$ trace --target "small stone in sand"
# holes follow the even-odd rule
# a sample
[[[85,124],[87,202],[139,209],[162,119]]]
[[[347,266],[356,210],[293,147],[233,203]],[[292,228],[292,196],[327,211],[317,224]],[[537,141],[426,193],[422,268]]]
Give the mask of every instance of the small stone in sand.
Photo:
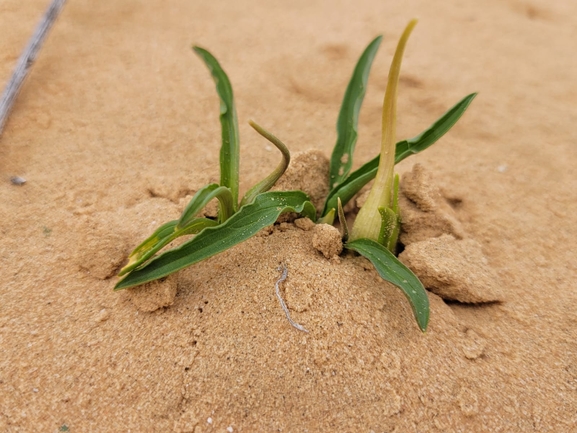
[[[12,176],[10,179],[10,181],[13,185],[20,186],[24,185],[26,183],[26,179],[23,178],[19,176]]]

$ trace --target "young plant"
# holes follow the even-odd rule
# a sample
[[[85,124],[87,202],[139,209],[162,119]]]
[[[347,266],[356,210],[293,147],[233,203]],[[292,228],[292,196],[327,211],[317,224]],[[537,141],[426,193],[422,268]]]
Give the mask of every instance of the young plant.
[[[143,284],[150,281],[165,277],[179,270],[217,254],[249,238],[268,225],[273,224],[281,213],[288,212],[302,213],[312,219],[316,220],[316,211],[306,194],[300,191],[268,192],[286,170],[290,161],[290,152],[279,139],[252,121],[248,122],[256,131],[275,145],[282,155],[281,163],[271,174],[251,188],[239,202],[239,138],[237,117],[231,84],[226,74],[216,59],[207,50],[194,46],[194,51],[198,54],[208,67],[216,84],[217,92],[220,98],[220,118],[222,137],[222,144],[220,152],[220,183],[206,185],[195,194],[178,219],[163,224],[148,238],[139,245],[129,256],[127,265],[121,269],[118,276],[125,276],[115,285],[115,291]],[[203,209],[212,199],[217,199],[219,207],[217,219],[212,219],[198,216]],[[197,235],[180,246],[157,255],[164,247],[177,238],[185,235]]]
[[[346,249],[355,251],[369,259],[381,277],[400,288],[409,301],[420,329],[425,332],[429,318],[429,303],[425,289],[417,277],[394,256],[401,224],[398,203],[399,178],[394,175],[394,164],[431,146],[455,124],[475,97],[476,93],[466,96],[427,129],[415,137],[395,143],[396,131],[396,107],[398,82],[402,58],[407,41],[417,21],[411,20],[400,38],[391,66],[383,106],[381,151],[379,155],[349,175],[352,164],[352,156],[356,142],[359,111],[366,91],[366,86],[371,65],[381,40],[381,35],[371,42],[359,60],[345,94],[337,123],[338,139],[332,154],[330,166],[330,190],[323,208],[321,222],[332,224],[337,212],[342,226]],[[342,208],[361,188],[376,177],[366,202],[360,210],[352,228],[349,232]]]

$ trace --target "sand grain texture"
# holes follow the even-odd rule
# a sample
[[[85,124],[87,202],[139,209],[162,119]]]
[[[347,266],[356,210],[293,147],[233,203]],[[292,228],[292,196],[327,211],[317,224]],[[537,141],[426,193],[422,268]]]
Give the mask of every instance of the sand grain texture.
[[[577,234],[577,132],[577,58],[575,52],[577,5],[574,1],[404,2],[363,1],[346,3],[245,1],[235,2],[136,1],[93,2],[82,0],[67,3],[21,92],[0,140],[0,426],[2,432],[112,431],[249,432],[255,431],[494,432],[572,432],[577,424],[577,253],[573,247]],[[367,260],[347,254],[330,261],[313,247],[310,224],[286,221],[232,249],[181,272],[172,305],[147,314],[135,308],[126,293],[113,293],[118,257],[140,243],[161,223],[177,217],[187,198],[204,185],[218,180],[219,104],[209,72],[189,48],[193,42],[211,50],[229,74],[235,93],[241,133],[241,188],[243,192],[275,168],[280,156],[246,124],[252,118],[284,141],[294,154],[316,148],[320,168],[336,140],[335,123],[344,89],[360,52],[376,34],[385,33],[381,49],[376,57],[360,119],[354,168],[373,157],[380,144],[381,106],[389,63],[398,37],[408,19],[421,17],[405,53],[399,91],[398,139],[415,136],[467,93],[480,92],[469,111],[450,133],[432,148],[399,164],[398,171],[406,174],[416,162],[430,171],[467,237],[477,242],[488,265],[498,275],[504,302],[482,305],[447,303],[431,292],[431,328],[422,335],[400,290],[382,281]],[[47,2],[6,0],[0,2],[0,83],[5,83]],[[294,320],[310,331],[307,335],[290,326],[273,292],[280,262],[290,270],[281,290]],[[10,183],[12,175],[28,180],[22,187]]]

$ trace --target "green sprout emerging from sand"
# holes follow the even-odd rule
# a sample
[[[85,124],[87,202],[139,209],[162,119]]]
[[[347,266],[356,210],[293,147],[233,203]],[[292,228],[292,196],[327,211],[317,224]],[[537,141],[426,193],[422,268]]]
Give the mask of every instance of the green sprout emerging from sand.
[[[198,47],[194,47],[195,52],[200,56],[208,67],[216,84],[217,92],[220,98],[220,119],[222,135],[222,144],[220,154],[220,184],[209,184],[200,189],[194,196],[184,210],[180,218],[166,223],[161,226],[129,255],[128,264],[121,269],[119,276],[125,276],[115,285],[115,291],[139,285],[165,277],[179,270],[217,254],[251,237],[265,227],[274,223],[283,212],[297,212],[316,220],[316,212],[307,195],[301,191],[291,191],[273,192],[268,191],[284,173],[290,161],[290,152],[280,140],[253,122],[249,122],[255,130],[274,144],[282,154],[282,161],[270,175],[254,186],[238,202],[239,180],[239,139],[237,118],[232,89],[229,79],[217,60],[208,51]],[[219,206],[218,217],[214,219],[199,216],[205,206],[216,197]],[[186,235],[196,235],[178,247],[158,254],[164,247],[177,238]]]
[[[359,60],[345,94],[337,123],[338,138],[331,158],[330,171],[330,191],[325,203],[320,222],[332,224],[337,213],[339,217],[345,248],[356,251],[370,260],[382,278],[392,283],[401,289],[409,301],[420,329],[425,332],[429,318],[429,302],[424,287],[417,277],[395,257],[401,223],[398,202],[399,177],[394,174],[394,165],[409,156],[425,149],[434,143],[456,123],[477,94],[471,94],[464,98],[427,129],[416,137],[396,143],[396,113],[397,89],[402,58],[407,41],[417,21],[413,19],[407,26],[398,43],[390,69],[383,106],[381,151],[379,155],[351,174],[352,156],[356,142],[358,118],[365,91],[371,65],[381,40],[380,36],[371,42]],[[368,197],[358,214],[350,232],[347,226],[343,206],[372,179],[376,179]]]
[[[401,62],[407,41],[416,23],[413,19],[407,26],[400,39],[391,66],[383,105],[381,150],[379,155],[351,173],[353,153],[357,138],[358,117],[366,90],[369,72],[382,38],[378,37],[371,42],[359,59],[345,93],[337,124],[338,139],[331,157],[329,182],[330,188],[319,222],[332,224],[338,214],[346,249],[355,251],[370,260],[382,278],[400,288],[410,303],[418,325],[423,332],[427,329],[429,318],[429,301],[422,282],[395,257],[401,223],[398,202],[399,177],[394,174],[394,164],[431,146],[455,124],[475,97],[476,93],[466,96],[421,134],[396,143],[396,101]],[[221,177],[220,184],[207,185],[195,194],[179,219],[163,225],[131,253],[128,264],[119,272],[124,278],[117,283],[115,290],[136,286],[165,277],[179,270],[224,251],[246,240],[273,223],[283,212],[295,212],[316,221],[316,212],[307,195],[301,191],[268,192],[287,168],[290,158],[289,150],[274,136],[251,121],[251,125],[282,152],[283,160],[273,173],[249,190],[238,203],[238,168],[239,152],[237,120],[230,81],[216,60],[208,51],[195,47],[196,51],[211,70],[221,102],[222,147],[220,155]],[[360,210],[350,232],[347,226],[343,206],[374,178],[375,180],[366,202]],[[215,197],[219,202],[219,213],[216,219],[202,217],[198,214]],[[196,235],[178,247],[159,253],[170,242],[183,235]]]

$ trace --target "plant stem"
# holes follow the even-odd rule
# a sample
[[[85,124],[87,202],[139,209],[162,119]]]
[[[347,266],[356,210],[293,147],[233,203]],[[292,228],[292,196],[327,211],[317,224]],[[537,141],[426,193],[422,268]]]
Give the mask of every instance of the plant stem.
[[[366,238],[378,241],[381,230],[381,215],[378,208],[386,208],[390,207],[392,195],[395,159],[397,90],[401,64],[406,43],[417,21],[413,19],[408,24],[399,40],[389,72],[388,81],[383,104],[382,125],[382,135],[380,159],[375,181],[365,204],[360,210],[352,230],[351,240]]]

